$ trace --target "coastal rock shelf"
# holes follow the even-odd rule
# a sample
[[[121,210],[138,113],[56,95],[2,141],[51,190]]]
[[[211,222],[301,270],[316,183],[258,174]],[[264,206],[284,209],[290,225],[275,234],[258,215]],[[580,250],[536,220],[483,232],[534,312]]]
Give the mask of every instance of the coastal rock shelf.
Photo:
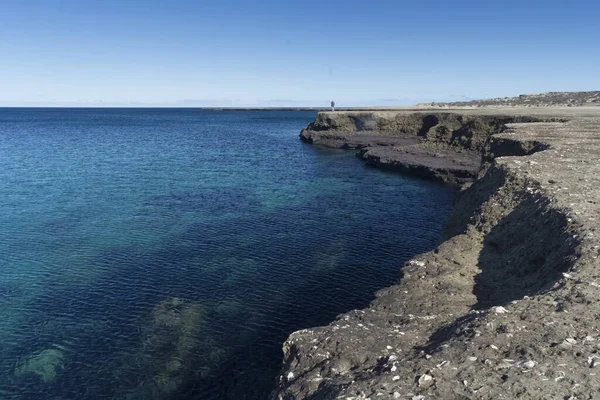
[[[440,180],[455,185],[461,185],[476,178],[483,156],[489,153],[489,142],[491,135],[505,129],[506,123],[555,121],[560,118],[548,116],[466,114],[446,112],[415,112],[377,111],[375,112],[323,112],[318,114],[317,119],[300,133],[302,141],[328,147],[348,149],[359,149],[357,156],[372,165]]]
[[[301,134],[304,141],[338,147],[359,148],[359,156],[372,164],[430,176],[458,185],[477,175],[479,179],[463,187],[448,223],[442,244],[431,252],[417,256],[403,266],[404,277],[399,284],[379,291],[369,308],[344,313],[327,326],[294,332],[284,344],[284,366],[273,399],[428,399],[486,399],[513,398],[544,399],[593,398],[600,390],[600,245],[598,227],[600,220],[600,110],[545,109],[541,110],[483,110],[456,110],[451,113],[398,111],[363,113],[323,113]]]
[[[466,151],[458,151],[451,149],[434,149],[419,144],[402,147],[390,146],[370,146],[362,148],[356,155],[370,165],[435,179],[458,185],[471,181],[476,178],[481,162],[481,157],[478,153]]]

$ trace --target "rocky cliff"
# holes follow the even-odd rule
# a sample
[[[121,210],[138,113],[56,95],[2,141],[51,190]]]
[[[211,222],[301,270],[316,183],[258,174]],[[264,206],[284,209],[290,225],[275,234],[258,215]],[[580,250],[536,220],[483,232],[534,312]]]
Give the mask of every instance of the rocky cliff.
[[[489,152],[489,141],[492,134],[502,131],[508,123],[527,122],[558,121],[559,117],[548,116],[471,114],[452,112],[414,112],[379,111],[375,112],[322,112],[318,114],[317,119],[301,132],[300,137],[307,142],[329,147],[352,149],[359,149],[357,156],[371,165],[441,180],[454,185],[460,185],[473,180],[479,172],[482,160]]]
[[[507,111],[473,114],[457,111],[452,113],[410,112],[334,115],[323,113],[302,134],[304,140],[341,147],[374,148],[384,152],[395,146],[404,154],[410,146],[446,151],[449,158],[464,152],[477,155],[479,179],[464,188],[451,215],[442,244],[433,251],[416,257],[403,266],[404,277],[399,284],[379,291],[369,307],[339,316],[331,325],[294,332],[284,344],[284,367],[273,399],[503,399],[593,399],[600,391],[600,243],[597,230],[600,224],[600,166],[597,162],[600,151],[600,113],[541,112],[526,116]],[[421,153],[415,153],[412,162],[418,167]],[[399,163],[407,171],[405,160],[391,157]]]

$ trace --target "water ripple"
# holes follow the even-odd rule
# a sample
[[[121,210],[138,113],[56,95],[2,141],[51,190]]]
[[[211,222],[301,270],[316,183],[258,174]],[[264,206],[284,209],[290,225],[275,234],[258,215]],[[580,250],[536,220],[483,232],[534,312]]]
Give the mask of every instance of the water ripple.
[[[294,330],[328,323],[340,313],[369,304],[376,290],[401,280],[401,266],[410,256],[433,248],[451,204],[454,190],[432,183],[366,168],[351,154],[305,146],[297,140],[298,131],[315,117],[311,112],[251,112],[180,110],[99,110],[0,109],[0,177],[5,189],[0,195],[0,304],[0,399],[76,398],[81,399],[138,399],[187,398],[210,399],[265,399],[280,368],[282,342]]]

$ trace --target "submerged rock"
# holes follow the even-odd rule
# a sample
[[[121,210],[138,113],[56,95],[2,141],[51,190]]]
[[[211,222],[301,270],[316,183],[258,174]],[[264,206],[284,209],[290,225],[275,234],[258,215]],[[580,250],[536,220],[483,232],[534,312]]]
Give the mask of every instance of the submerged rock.
[[[142,334],[140,347],[133,357],[125,361],[124,367],[118,373],[124,373],[137,378],[137,383],[135,388],[127,398],[161,399],[166,398],[177,398],[178,394],[198,380],[209,376],[211,368],[222,355],[223,350],[218,347],[205,323],[205,317],[206,309],[201,304],[184,300],[179,298],[170,298],[162,301],[155,306],[142,328]]]
[[[37,375],[42,382],[47,383],[55,381],[57,375],[64,367],[64,355],[62,350],[53,347],[34,354],[21,361],[17,366],[15,370],[15,376],[19,378],[28,375]]]

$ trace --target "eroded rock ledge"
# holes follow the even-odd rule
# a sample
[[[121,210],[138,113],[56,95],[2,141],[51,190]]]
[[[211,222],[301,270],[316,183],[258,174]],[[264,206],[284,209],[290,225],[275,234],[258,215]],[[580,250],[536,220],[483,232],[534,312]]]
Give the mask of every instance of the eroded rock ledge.
[[[508,123],[555,121],[563,119],[553,116],[464,114],[455,112],[413,112],[380,111],[376,112],[322,112],[318,114],[317,119],[300,133],[301,140],[323,146],[348,149],[358,149],[357,156],[371,165],[440,180],[453,185],[460,185],[474,180],[479,172],[483,157],[489,157],[491,135],[502,131]]]
[[[284,367],[273,399],[502,399],[592,399],[600,392],[600,243],[597,230],[600,222],[600,114],[562,111],[560,115],[547,110],[542,114],[526,117],[483,113],[470,120],[475,124],[490,120],[503,122],[497,129],[487,130],[489,136],[474,134],[470,141],[485,161],[478,180],[460,194],[448,224],[443,243],[434,251],[415,257],[403,266],[404,278],[399,284],[379,291],[369,307],[342,315],[329,325],[293,333],[284,344]],[[354,146],[354,138],[371,136],[370,143],[396,139],[384,132],[401,132],[400,140],[415,130],[372,129],[372,122],[357,124],[351,116],[337,117],[321,116],[303,135],[315,143],[348,143],[347,147],[364,147],[364,143]],[[417,128],[425,119],[423,113],[395,112],[403,116],[385,116],[386,121],[414,121]],[[466,121],[473,117],[458,111],[449,115],[436,114],[440,126],[443,117],[455,122],[460,115]],[[319,129],[326,118],[336,118],[334,129]],[[452,143],[446,143],[440,148],[451,151]],[[378,120],[377,112],[364,121]],[[532,122],[560,120],[568,122]],[[418,146],[421,142],[400,146]]]

